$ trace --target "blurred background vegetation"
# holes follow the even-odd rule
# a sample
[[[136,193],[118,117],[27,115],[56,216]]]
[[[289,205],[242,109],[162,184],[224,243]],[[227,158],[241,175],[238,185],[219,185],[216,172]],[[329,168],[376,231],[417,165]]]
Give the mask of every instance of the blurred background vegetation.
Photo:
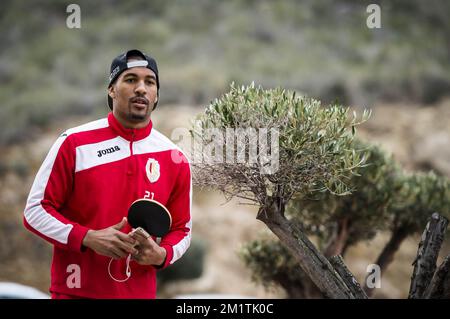
[[[450,92],[450,2],[434,0],[427,1],[411,0],[377,1],[381,8],[381,29],[369,29],[366,25],[368,1],[340,0],[336,1],[314,0],[251,1],[247,0],[125,1],[112,0],[98,1],[76,0],[81,9],[81,29],[68,29],[66,7],[75,1],[26,0],[5,0],[0,3],[0,234],[4,239],[0,244],[0,280],[20,281],[47,290],[51,251],[49,245],[23,230],[21,224],[21,214],[34,176],[50,146],[62,130],[104,116],[109,109],[106,104],[106,87],[110,62],[118,54],[130,48],[140,48],[156,58],[160,70],[161,96],[155,119],[161,131],[169,135],[173,126],[188,125],[188,119],[215,98],[227,91],[232,80],[239,85],[254,82],[266,88],[279,86],[297,91],[328,103],[336,100],[353,108],[374,108],[374,117],[360,130],[365,139],[381,144],[408,169],[433,170],[438,174],[450,176],[449,96]],[[227,270],[237,278],[251,278],[239,261],[233,249],[259,229],[250,209],[238,208],[232,203],[217,208],[220,197],[196,193],[194,200],[197,233],[209,242],[210,255],[204,258],[207,264],[213,260],[224,263],[211,270],[206,269],[208,279],[197,285],[200,291],[236,291],[266,297],[249,284],[240,290],[227,275]],[[251,225],[245,230],[235,229],[235,237],[231,240],[210,225],[220,221],[229,227]],[[232,212],[244,219],[237,222],[217,212]],[[229,245],[216,250],[214,242],[229,239]],[[220,275],[225,277],[222,286],[211,278]],[[403,263],[413,262],[405,257]],[[236,283],[247,285],[239,279]],[[177,290],[172,287],[167,294]]]
[[[333,1],[317,0],[251,1],[243,0],[221,1],[208,0],[174,1],[76,1],[81,9],[81,29],[68,29],[66,23],[68,1],[41,0],[32,2],[23,0],[5,0],[0,3],[0,75],[0,89],[0,143],[12,143],[29,137],[31,127],[43,127],[69,114],[81,114],[104,113],[106,100],[104,92],[110,62],[118,53],[133,47],[140,48],[157,58],[161,72],[161,103],[204,104],[225,91],[231,81],[247,84],[254,80],[265,87],[282,87],[301,91],[327,102],[337,99],[342,103],[368,106],[378,99],[415,101],[426,104],[435,102],[450,91],[450,46],[449,42],[450,22],[447,16],[450,6],[449,1],[379,1],[382,11],[382,28],[370,29],[366,27],[368,1]]]

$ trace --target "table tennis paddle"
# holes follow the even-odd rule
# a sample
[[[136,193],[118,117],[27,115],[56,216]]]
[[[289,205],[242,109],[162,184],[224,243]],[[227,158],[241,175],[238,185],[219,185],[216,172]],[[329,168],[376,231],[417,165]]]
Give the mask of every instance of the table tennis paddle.
[[[146,237],[152,236],[161,237],[168,233],[170,229],[172,220],[169,211],[160,203],[154,200],[148,199],[138,199],[131,204],[128,210],[128,223],[134,228],[133,232],[139,232]],[[120,279],[115,278],[111,272],[111,265],[114,259],[112,257],[108,265],[108,273],[113,280],[117,282],[126,282],[131,276],[131,268],[130,264],[131,258],[131,254],[127,256],[126,265],[126,271],[125,269],[126,278]]]
[[[141,228],[145,230],[150,236],[160,237],[164,236],[170,229],[172,220],[169,211],[160,203],[154,200],[148,199],[138,199],[131,204],[128,211],[128,221],[131,226],[136,229]]]

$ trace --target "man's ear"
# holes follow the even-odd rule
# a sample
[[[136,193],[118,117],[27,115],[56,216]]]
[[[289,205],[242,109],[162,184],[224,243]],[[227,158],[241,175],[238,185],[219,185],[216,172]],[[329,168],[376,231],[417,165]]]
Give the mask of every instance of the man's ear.
[[[115,98],[115,94],[114,85],[113,85],[109,87],[108,90],[108,95],[113,99]]]
[[[156,108],[156,105],[159,99],[159,96],[157,95],[154,101],[152,111]]]

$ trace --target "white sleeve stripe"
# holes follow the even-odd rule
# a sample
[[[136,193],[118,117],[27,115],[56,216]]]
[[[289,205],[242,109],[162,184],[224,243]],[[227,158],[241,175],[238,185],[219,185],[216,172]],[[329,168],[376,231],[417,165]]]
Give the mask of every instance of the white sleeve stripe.
[[[189,228],[189,231],[185,237],[177,244],[173,246],[173,255],[170,264],[172,264],[182,257],[182,255],[186,252],[190,245],[191,239],[191,227],[192,223],[190,220],[186,225],[187,228]]]
[[[173,255],[170,264],[172,264],[182,257],[182,255],[186,252],[190,245],[191,240],[192,226],[192,211],[191,213],[192,205],[192,175],[190,179],[189,201],[189,212],[191,217],[189,221],[185,225],[189,230],[186,236],[177,244],[173,246]]]
[[[43,199],[45,190],[56,158],[60,148],[63,143],[68,136],[74,133],[104,128],[108,127],[108,122],[106,118],[103,118],[68,130],[59,137],[52,147],[40,168],[36,176],[29,194],[24,214],[25,219],[30,226],[47,237],[59,242],[63,244],[67,244],[69,235],[73,227],[71,224],[65,224],[50,214],[42,207],[41,202]]]
[[[46,236],[63,244],[67,244],[69,234],[73,226],[70,224],[66,224],[60,221],[45,211],[41,204],[44,194],[56,157],[61,146],[65,139],[65,137],[59,137],[51,149],[38,172],[34,181],[28,198],[26,207],[24,212],[24,216],[28,224],[36,230]]]
[[[46,236],[63,244],[67,244],[69,235],[74,225],[69,224],[65,224],[60,221],[51,215],[45,212],[44,208],[41,205],[32,207],[28,211],[28,217],[26,213],[27,222],[35,229]]]

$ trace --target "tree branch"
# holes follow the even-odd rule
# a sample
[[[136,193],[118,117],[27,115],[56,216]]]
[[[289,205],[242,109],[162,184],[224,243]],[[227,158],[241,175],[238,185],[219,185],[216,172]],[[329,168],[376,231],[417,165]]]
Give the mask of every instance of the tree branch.
[[[443,262],[436,271],[430,284],[425,291],[423,297],[429,299],[450,299],[450,255],[448,255]]]
[[[291,252],[300,265],[303,270],[325,296],[329,298],[340,299],[354,299],[355,297],[346,285],[344,281],[329,262],[316,248],[298,226],[290,222],[278,210],[278,203],[274,200],[271,205],[260,209],[257,218],[265,223],[269,228]]]
[[[441,245],[443,241],[448,223],[447,219],[437,213],[433,213],[422,235],[421,243],[420,241],[416,259],[413,263],[414,267],[409,294],[408,298],[413,299],[423,298],[424,293],[430,283],[436,268],[436,263]]]
[[[348,228],[349,220],[348,216],[338,219],[335,233],[333,233],[327,246],[323,251],[325,257],[330,258],[331,256],[342,255],[342,252],[349,235],[349,226]]]
[[[342,256],[338,255],[330,258],[330,262],[341,277],[344,281],[346,285],[351,291],[355,298],[360,299],[368,299],[368,297],[356,279],[347,267],[344,262]]]

